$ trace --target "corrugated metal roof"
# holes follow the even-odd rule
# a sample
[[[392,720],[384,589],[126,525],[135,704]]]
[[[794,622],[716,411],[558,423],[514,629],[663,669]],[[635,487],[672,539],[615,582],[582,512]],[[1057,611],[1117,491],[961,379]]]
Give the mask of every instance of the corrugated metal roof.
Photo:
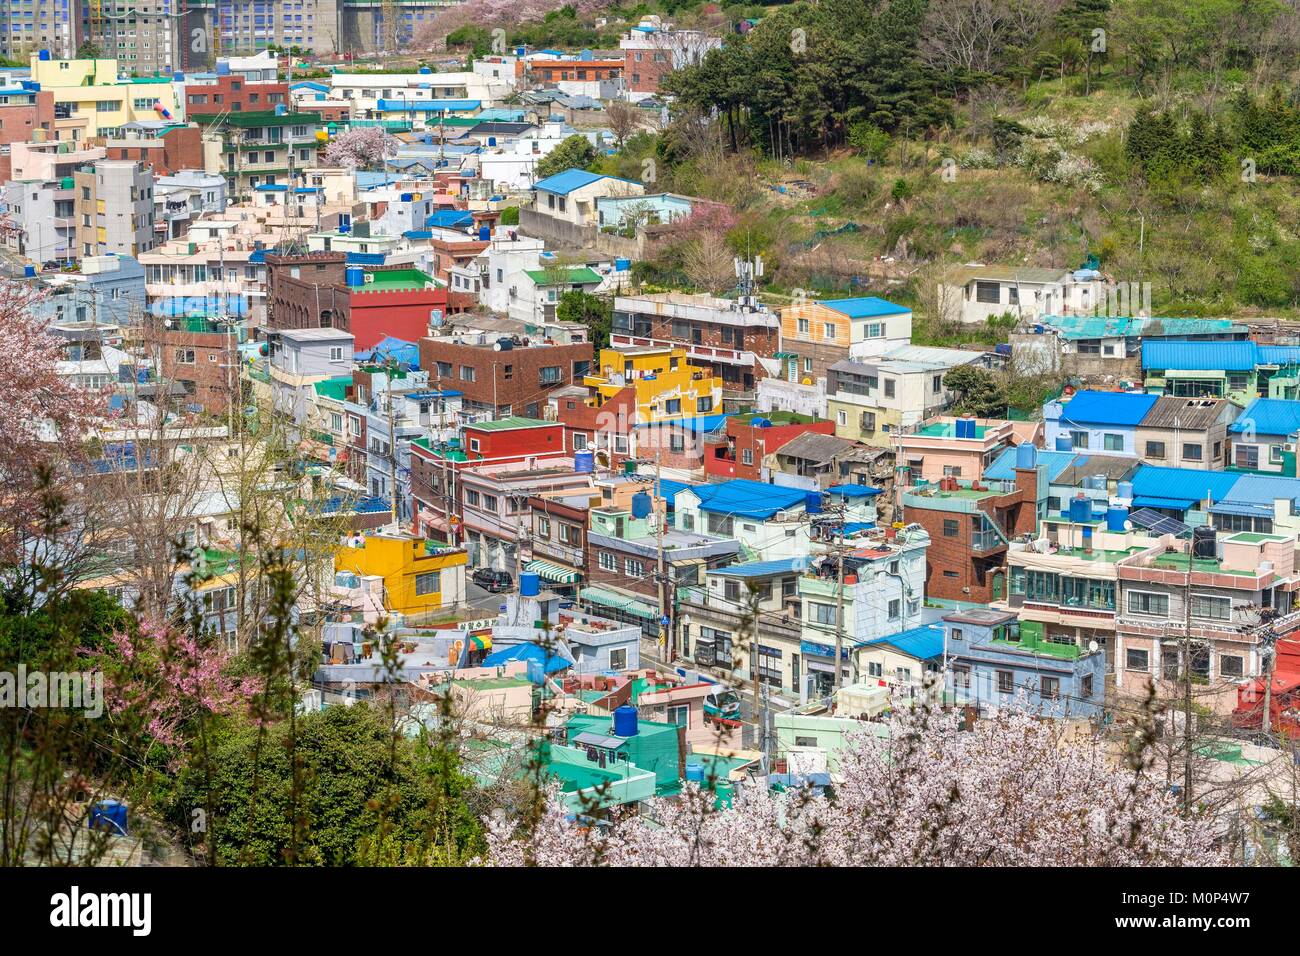
[[[1260,359],[1259,364],[1270,365],[1283,365],[1300,363],[1300,347],[1293,346],[1261,345],[1258,348]]]
[[[1046,467],[1046,472],[1049,482],[1053,482],[1062,472],[1068,468],[1077,456],[1073,451],[1066,452],[1046,451],[1040,449],[1037,454],[1038,465]],[[985,480],[1013,480],[1017,449],[1010,446],[982,473]]]
[[[572,168],[546,178],[536,183],[533,188],[561,195],[566,195],[576,189],[586,186],[603,179],[611,179],[641,185],[632,180],[592,173],[582,169]]]
[[[696,485],[689,489],[700,499],[700,510],[765,521],[781,510],[803,504],[807,493],[804,489],[791,488],[744,479],[734,479],[723,483]]]
[[[1064,404],[1060,419],[1064,423],[1129,426],[1135,426],[1141,422],[1158,400],[1158,396],[1138,393],[1091,391],[1079,391],[1068,403]]]
[[[1173,428],[1206,429],[1215,424],[1226,407],[1239,408],[1225,399],[1164,396],[1158,399],[1141,423],[1142,427],[1155,428]]]
[[[1067,316],[1045,316],[1038,323],[1054,329],[1064,338],[1070,339],[1142,336],[1146,337],[1167,336],[1221,335],[1241,329],[1230,320],[1223,319]]]
[[[1252,431],[1256,434],[1286,436],[1300,430],[1300,401],[1261,398],[1253,401],[1229,428],[1230,433],[1240,434]]]
[[[764,577],[806,570],[809,566],[811,560],[806,556],[799,556],[786,559],[743,563],[720,568],[709,573],[730,577]]]
[[[944,629],[941,625],[929,624],[903,631],[898,634],[873,639],[865,642],[865,646],[888,645],[919,660],[928,660],[942,655],[944,646]]]
[[[1252,341],[1229,342],[1178,342],[1153,341],[1142,343],[1142,369],[1172,369],[1194,371],[1252,371],[1260,361],[1259,347]]]
[[[1241,474],[1224,501],[1229,502],[1269,505],[1269,511],[1275,499],[1286,499],[1294,501],[1300,498],[1300,479],[1280,476]]]
[[[1132,480],[1135,496],[1189,500],[1193,502],[1204,500],[1207,494],[1216,502],[1229,498],[1234,487],[1243,476],[1235,473],[1196,470],[1145,465],[1138,469]]]
[[[1060,472],[1055,479],[1057,483],[1070,486],[1081,485],[1086,476],[1105,475],[1108,480],[1118,481],[1125,480],[1139,467],[1140,463],[1137,459],[1131,457],[1099,454],[1083,455],[1081,454],[1067,467]]]

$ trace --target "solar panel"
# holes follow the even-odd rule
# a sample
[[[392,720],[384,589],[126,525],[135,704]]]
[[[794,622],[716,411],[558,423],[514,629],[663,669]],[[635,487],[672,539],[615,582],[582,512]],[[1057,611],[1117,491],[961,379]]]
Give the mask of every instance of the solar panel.
[[[1184,534],[1190,530],[1190,526],[1181,521],[1161,514],[1153,509],[1143,508],[1129,513],[1128,518],[1135,526],[1143,528],[1157,534],[1171,534],[1176,536]]]

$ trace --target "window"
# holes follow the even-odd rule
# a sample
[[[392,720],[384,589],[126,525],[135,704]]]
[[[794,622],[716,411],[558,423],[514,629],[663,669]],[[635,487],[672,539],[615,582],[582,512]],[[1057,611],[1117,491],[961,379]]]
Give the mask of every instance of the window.
[[[900,617],[901,607],[901,602],[897,599],[893,599],[888,602],[888,619],[892,621],[896,620]]]
[[[624,562],[624,568],[625,572],[629,577],[638,578],[644,576],[645,568],[643,561],[627,558]]]
[[[1227,621],[1231,620],[1231,600],[1227,597],[1203,595],[1192,595],[1192,617],[1211,620]]]
[[[1183,446],[1183,459],[1189,461],[1202,461],[1203,449],[1202,445],[1193,443],[1185,443]]]
[[[944,465],[944,477],[960,477],[962,473],[962,466]]]
[[[1168,616],[1168,596],[1154,593],[1129,591],[1129,609],[1130,613],[1164,617]]]
[[[684,436],[679,433],[673,433],[670,437],[670,451],[674,453],[683,453],[685,450],[685,443]]]
[[[835,605],[809,601],[807,620],[812,623],[834,626],[836,622],[836,609]]]
[[[498,497],[491,495],[485,493],[482,497],[483,506],[484,510],[494,512],[494,513],[498,511]]]
[[[1041,698],[1045,700],[1056,700],[1060,698],[1060,679],[1055,677],[1047,677],[1045,676],[1041,678]]]
[[[680,413],[681,409],[681,403],[680,399],[669,399],[665,401],[665,414],[675,415]]]
[[[469,443],[471,452],[480,452],[480,439],[476,438],[470,438]]]
[[[810,328],[810,324],[808,319],[800,318],[797,323],[797,328],[799,333],[808,333]]]
[[[1089,437],[1087,432],[1079,431],[1070,431],[1070,436],[1072,448],[1079,449],[1087,449],[1089,446]]]
[[[818,737],[796,736],[795,741],[795,746],[800,747],[805,747],[814,748],[818,747]]]
[[[343,360],[343,347],[331,347],[330,352],[330,362],[338,362]]]
[[[176,350],[175,355],[176,362],[182,364],[195,364],[195,349],[189,349],[181,348]]]
[[[752,449],[746,448],[742,449],[741,458],[742,464],[747,465],[753,465],[753,453]]]
[[[1241,656],[1231,655],[1220,655],[1219,674],[1225,678],[1241,678],[1244,674],[1244,660]]]
[[[1001,300],[999,283],[995,282],[977,281],[975,287],[976,301],[980,303],[989,304],[999,304]]]
[[[959,533],[959,522],[955,519],[944,519],[943,528],[943,535],[946,537],[956,537]]]
[[[1014,676],[1013,672],[1000,670],[996,672],[997,678],[997,689],[999,693],[1009,694],[1014,692]]]
[[[581,545],[581,530],[578,526],[561,523],[559,526],[559,533],[560,541],[564,544],[576,547]]]
[[[896,391],[896,384],[895,380],[889,379],[883,379],[884,395],[887,398],[891,398],[895,397]]]
[[[603,551],[599,553],[599,566],[601,570],[612,572],[617,572],[617,562],[615,557],[612,553]]]
[[[878,661],[873,661],[868,663],[868,676],[879,678],[883,676],[883,670],[882,663]]]
[[[1125,666],[1127,670],[1140,671],[1145,672],[1149,670],[1149,653],[1146,649],[1129,648],[1126,653],[1126,659]]]
[[[418,595],[425,595],[439,593],[441,589],[440,582],[440,572],[434,571],[415,575],[415,593]]]
[[[549,519],[543,516],[537,516],[536,523],[536,534],[540,537],[549,540],[551,536],[550,523]]]
[[[934,375],[932,379],[932,392],[938,393],[942,391],[943,375]]]
[[[834,340],[836,332],[836,328],[834,323],[828,322],[823,324],[823,338],[826,340]]]
[[[550,367],[542,367],[539,371],[539,383],[543,385],[559,383],[562,379],[562,369],[558,366],[552,366]]]
[[[1280,464],[1283,462],[1284,450],[1283,445],[1270,445],[1270,462],[1276,464]]]
[[[1259,447],[1252,445],[1235,445],[1234,450],[1234,462],[1237,467],[1252,469],[1257,469],[1259,465]],[[1270,450],[1276,449],[1280,453],[1280,446],[1273,445]],[[1270,453],[1270,461],[1276,462]]]
[[[472,382],[476,381],[476,370],[474,367],[461,365],[460,368],[460,379],[463,381]]]
[[[1124,447],[1123,436],[1119,434],[1107,433],[1103,435],[1103,446],[1105,451],[1123,451]]]
[[[1080,696],[1085,699],[1092,698],[1094,689],[1093,682],[1093,674],[1086,674],[1081,678],[1080,687]]]
[[[712,397],[705,397],[697,400],[697,411],[703,413],[711,411],[713,407],[712,401]]]
[[[959,665],[952,666],[953,681],[956,688],[969,689],[971,684],[971,670],[969,666]],[[899,668],[900,672],[903,669]]]
[[[1147,441],[1145,456],[1150,459],[1164,460],[1166,454],[1165,447],[1165,443],[1160,441]]]
[[[614,648],[609,651],[609,665],[611,670],[623,670],[627,668],[627,648]]]

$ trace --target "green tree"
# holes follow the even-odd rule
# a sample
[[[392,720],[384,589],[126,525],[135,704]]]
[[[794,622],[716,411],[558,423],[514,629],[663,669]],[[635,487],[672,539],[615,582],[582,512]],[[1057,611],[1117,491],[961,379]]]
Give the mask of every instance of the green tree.
[[[596,150],[584,135],[575,134],[562,141],[557,147],[538,162],[536,168],[536,178],[542,179],[573,168],[584,169],[591,165],[597,158]]]
[[[576,290],[561,293],[556,310],[556,317],[562,321],[580,322],[588,328],[590,339],[596,352],[608,347],[612,320],[612,304],[609,299]]]
[[[506,206],[501,210],[500,225],[518,225],[519,221],[520,211],[518,206]]]
[[[982,417],[997,417],[1005,415],[1007,404],[1006,390],[991,371],[971,365],[964,365],[953,369],[944,375],[944,385],[957,396],[953,407],[957,412]]]

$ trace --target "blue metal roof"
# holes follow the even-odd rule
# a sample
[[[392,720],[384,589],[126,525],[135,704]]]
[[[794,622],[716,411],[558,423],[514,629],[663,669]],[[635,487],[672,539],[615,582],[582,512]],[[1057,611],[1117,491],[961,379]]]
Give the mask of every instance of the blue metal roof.
[[[882,493],[881,489],[863,485],[846,484],[842,485],[832,486],[827,489],[827,493],[838,495],[847,498],[863,498],[878,495]]]
[[[1260,359],[1259,364],[1266,365],[1284,365],[1300,363],[1300,347],[1293,346],[1261,345],[1258,348]]]
[[[1071,423],[1104,425],[1135,426],[1141,422],[1160,396],[1136,393],[1093,391],[1080,391],[1067,403],[1062,406],[1061,421]]]
[[[384,265],[386,260],[386,255],[382,253],[371,253],[347,252],[345,255],[345,263],[349,265],[368,265],[377,266]]]
[[[1229,428],[1229,433],[1240,434],[1250,432],[1257,434],[1287,436],[1300,430],[1300,401],[1260,398],[1253,401]]]
[[[471,225],[473,221],[472,213],[464,210],[448,209],[440,209],[429,216],[426,222],[427,228],[456,228]]]
[[[877,297],[861,297],[830,300],[818,300],[817,304],[827,307],[852,319],[874,317],[907,313],[910,309]]]
[[[1046,467],[1046,473],[1049,483],[1055,480],[1072,463],[1076,456],[1074,451],[1063,452],[1040,450],[1036,453],[1038,465]],[[1017,451],[1016,447],[1009,447],[982,473],[985,480],[1014,480],[1014,473]]]
[[[1142,344],[1142,369],[1172,369],[1192,371],[1252,371],[1260,362],[1260,347],[1251,341],[1223,342],[1213,341],[1189,342],[1148,341]]]
[[[698,485],[690,488],[700,500],[700,510],[765,521],[781,510],[805,503],[807,492],[803,489],[792,488],[744,479],[733,479],[722,483]]]
[[[903,631],[898,634],[876,638],[865,642],[865,646],[889,645],[899,651],[922,661],[942,656],[944,645],[944,631],[942,625],[930,624]]]
[[[576,189],[589,185],[602,179],[621,179],[617,177],[612,177],[589,172],[578,168],[572,168],[546,178],[536,183],[533,188],[561,195],[566,195]],[[636,182],[632,180],[622,179],[623,182]]]
[[[1061,337],[1069,340],[1110,337],[1184,337],[1200,335],[1219,335],[1232,332],[1239,328],[1229,319],[1067,316],[1045,316],[1037,323],[1056,330]]]
[[[481,104],[481,100],[463,99],[380,99],[378,103],[379,110],[383,111],[414,112],[463,112],[471,110],[477,110]]]
[[[668,479],[661,479],[659,482],[660,493],[671,508],[675,503],[675,496],[680,491],[689,488],[694,488],[695,486],[689,483]]]
[[[742,563],[721,568],[709,573],[714,573],[729,577],[765,577],[796,572],[806,570],[809,566],[811,559],[807,556],[798,556],[785,559]]]
[[[641,423],[633,426],[638,428],[661,427],[675,427],[694,432],[709,432],[719,427],[727,418],[728,414],[717,414],[713,415],[697,416],[690,418],[677,418]]]
[[[1184,501],[1194,503],[1204,500],[1207,495],[1216,502],[1227,499],[1242,475],[1236,473],[1197,470],[1144,465],[1137,470],[1132,479],[1135,499],[1148,497]],[[1156,507],[1178,507],[1175,505],[1156,505]]]
[[[1271,515],[1274,499],[1288,499],[1294,501],[1300,498],[1300,479],[1281,476],[1246,474],[1238,474],[1238,479],[1224,499],[1225,502],[1238,503],[1267,506],[1267,510]]]

